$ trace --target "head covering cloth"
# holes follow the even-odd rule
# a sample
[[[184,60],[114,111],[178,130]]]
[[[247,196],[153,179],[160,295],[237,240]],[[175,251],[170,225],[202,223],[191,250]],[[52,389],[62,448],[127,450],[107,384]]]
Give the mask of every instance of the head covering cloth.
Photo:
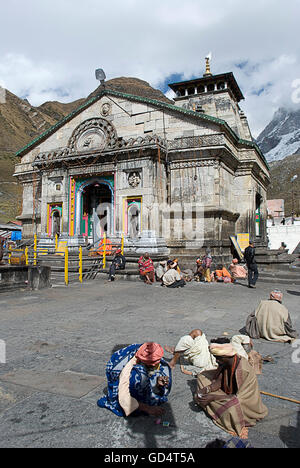
[[[210,353],[215,356],[224,357],[231,357],[236,356],[237,352],[234,348],[231,343],[226,343],[222,344],[216,343],[212,343],[209,347]]]
[[[151,342],[147,342],[140,346],[140,347],[136,353],[135,355],[137,359],[143,363],[143,364],[151,366],[155,366],[160,363],[160,361],[164,354],[164,350],[163,350],[162,346],[157,343]]]
[[[283,294],[282,292],[278,290],[275,290],[270,293],[270,299],[272,300],[276,300],[280,302],[282,302]]]

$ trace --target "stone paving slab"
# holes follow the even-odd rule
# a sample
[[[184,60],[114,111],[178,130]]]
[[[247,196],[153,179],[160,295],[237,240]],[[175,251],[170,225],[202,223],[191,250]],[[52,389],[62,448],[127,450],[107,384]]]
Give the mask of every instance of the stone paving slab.
[[[74,398],[80,398],[85,395],[98,386],[103,380],[102,378],[94,375],[91,375],[69,371],[59,373],[20,369],[15,372],[6,374],[0,377],[0,381],[12,383],[16,385],[20,385],[42,391],[63,395],[67,395]]]

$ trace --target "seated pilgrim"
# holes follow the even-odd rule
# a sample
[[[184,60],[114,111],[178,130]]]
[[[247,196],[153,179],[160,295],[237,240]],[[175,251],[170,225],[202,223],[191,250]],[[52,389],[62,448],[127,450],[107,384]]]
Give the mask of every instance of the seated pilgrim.
[[[116,270],[124,270],[126,265],[126,259],[122,253],[121,249],[117,249],[115,252],[109,271],[109,281],[114,281],[115,277]]]
[[[189,335],[182,336],[175,347],[169,346],[168,345],[163,348],[168,352],[174,355],[169,364],[172,370],[174,368],[179,359],[185,363],[181,366],[181,370],[184,374],[196,376],[200,373],[204,371],[215,369],[218,367],[216,359],[209,351],[209,344],[203,331],[199,329],[193,329]],[[262,364],[262,358],[257,352],[253,350],[253,344],[251,339],[246,335],[234,335],[231,339],[231,343],[238,355],[247,359],[254,369],[257,374],[261,374]],[[229,343],[229,339],[224,337],[223,340]]]
[[[246,279],[248,275],[248,274],[245,268],[241,265],[239,265],[238,259],[234,258],[233,258],[232,262],[229,267],[229,268],[231,275],[232,281],[234,282],[238,279]]]
[[[244,439],[248,439],[248,428],[254,426],[256,422],[267,416],[268,411],[262,402],[256,375],[253,368],[246,359],[238,355],[231,343],[223,343],[224,338],[214,340],[209,347],[210,353],[215,357],[219,367],[215,370],[207,371],[197,375],[198,385],[197,391],[194,396],[195,402],[202,408],[218,427],[232,435]]]
[[[162,282],[162,278],[164,274],[167,270],[167,261],[160,261],[158,265],[155,270],[156,280]]]
[[[138,263],[139,271],[140,275],[143,279],[146,284],[150,284],[154,283],[155,279],[155,270],[153,262],[148,252],[147,252],[139,258]]]
[[[186,283],[184,279],[182,279],[180,274],[178,271],[178,264],[174,262],[168,260],[167,265],[167,270],[165,274],[163,275],[162,280],[162,285],[167,287],[169,288],[173,288],[184,287]]]
[[[246,323],[246,331],[249,336],[256,339],[263,338],[270,341],[283,342],[291,342],[299,335],[293,327],[288,309],[282,304],[283,295],[281,291],[275,290],[270,293],[270,300],[262,300],[256,310],[248,316]]]
[[[216,269],[214,273],[214,277],[215,281],[220,282],[231,283],[232,281],[231,275],[225,267],[221,264],[219,264]]]
[[[144,413],[155,416],[161,416],[164,411],[159,406],[168,401],[168,396],[171,390],[172,382],[171,370],[168,364],[163,358],[164,353],[163,349],[159,344],[152,342],[147,342],[141,345],[139,344],[133,344],[114,353],[107,365],[106,369],[106,373],[108,385],[108,393],[97,402],[98,406],[102,408],[107,408],[120,417],[128,416],[135,412],[135,414]]]

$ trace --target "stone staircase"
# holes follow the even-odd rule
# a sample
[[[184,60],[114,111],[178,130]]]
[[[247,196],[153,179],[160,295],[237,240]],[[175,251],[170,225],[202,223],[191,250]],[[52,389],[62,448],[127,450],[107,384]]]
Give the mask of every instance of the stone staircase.
[[[65,259],[63,255],[54,254],[38,255],[38,265],[51,267],[51,282],[53,286],[65,285]],[[95,279],[98,275],[102,268],[102,261],[101,257],[90,257],[87,252],[83,252],[83,280],[86,281]],[[69,255],[69,264],[68,271],[69,269],[68,277],[69,283],[79,282],[79,260],[78,253],[72,252]]]

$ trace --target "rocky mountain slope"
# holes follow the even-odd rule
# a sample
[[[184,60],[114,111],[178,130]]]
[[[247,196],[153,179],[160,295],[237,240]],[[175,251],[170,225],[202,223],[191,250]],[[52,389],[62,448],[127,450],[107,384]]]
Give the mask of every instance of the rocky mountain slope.
[[[295,155],[291,155],[281,160],[270,163],[271,179],[271,183],[268,189],[268,199],[285,199],[285,216],[291,216],[292,212],[300,217],[300,154]]]
[[[274,115],[272,120],[257,138],[257,142],[266,158],[269,162],[281,160],[290,155],[300,153],[300,109],[295,111],[290,111],[286,109],[280,108]]]
[[[47,102],[38,107],[33,107],[27,100],[23,100],[6,90],[5,103],[0,103],[0,220],[4,222],[14,219],[20,213],[21,209],[22,189],[13,177],[14,169],[14,165],[18,162],[14,155],[16,151],[24,146],[47,129],[82,105],[88,100],[95,96],[103,88],[99,87],[86,98],[80,99],[70,103],[51,102]],[[172,103],[161,91],[153,88],[145,81],[135,78],[120,77],[110,80],[105,83],[105,87],[113,90]]]

